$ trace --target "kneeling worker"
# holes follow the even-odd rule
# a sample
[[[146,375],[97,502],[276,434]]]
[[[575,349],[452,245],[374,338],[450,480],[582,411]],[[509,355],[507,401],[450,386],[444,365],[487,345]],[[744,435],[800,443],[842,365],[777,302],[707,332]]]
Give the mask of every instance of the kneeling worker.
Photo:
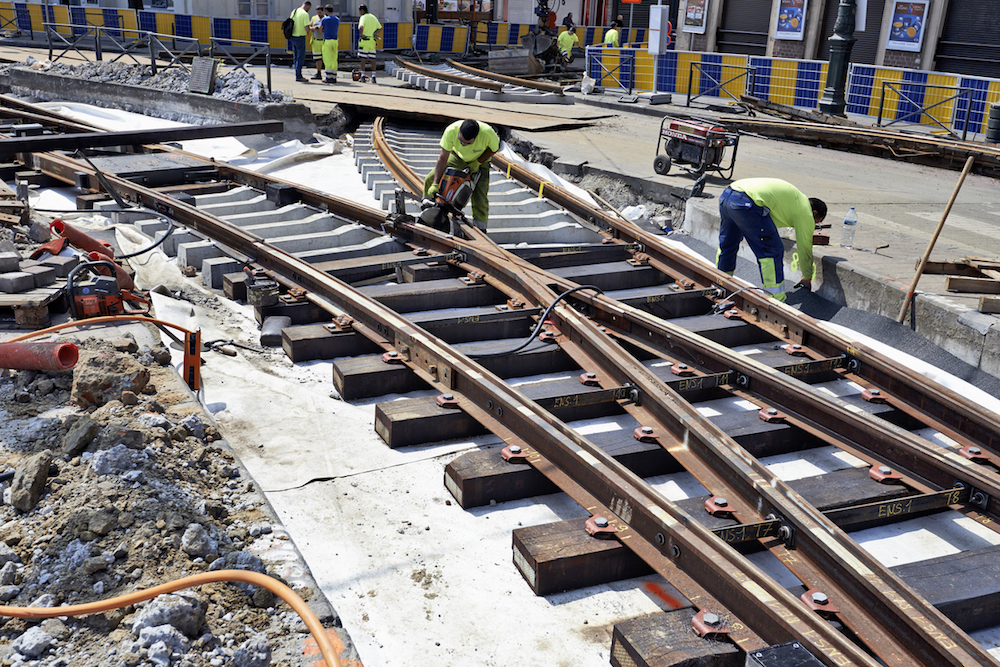
[[[489,215],[489,204],[488,200],[490,159],[499,148],[499,136],[490,125],[473,119],[451,123],[445,130],[440,142],[441,150],[433,171],[425,177],[423,191],[424,197],[433,198],[437,191],[447,168],[465,169],[469,168],[471,173],[481,172],[471,198],[473,222],[479,228],[485,231]]]
[[[827,212],[827,206],[822,200],[806,197],[790,183],[776,178],[749,178],[733,182],[719,198],[721,221],[718,253],[716,263],[719,269],[732,275],[736,267],[737,254],[741,240],[745,239],[758,260],[764,290],[780,301],[785,301],[783,262],[784,247],[777,227],[789,227],[795,230],[799,270],[804,278],[794,286],[811,290],[811,281],[814,273],[812,243],[815,225],[823,221]]]

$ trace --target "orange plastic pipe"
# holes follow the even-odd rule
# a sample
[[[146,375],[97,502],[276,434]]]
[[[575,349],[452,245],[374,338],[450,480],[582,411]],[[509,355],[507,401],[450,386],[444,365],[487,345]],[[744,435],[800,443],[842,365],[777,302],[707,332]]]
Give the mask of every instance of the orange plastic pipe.
[[[106,256],[108,258],[114,258],[114,250],[112,246],[105,242],[101,242],[82,231],[77,229],[60,219],[56,219],[50,225],[50,231],[54,233],[58,236],[66,238],[75,247],[86,252],[96,252]]]
[[[312,634],[328,667],[340,667],[341,663],[330,639],[316,615],[291,588],[271,577],[256,572],[240,570],[221,570],[213,572],[200,573],[151,588],[106,600],[76,605],[53,607],[14,607],[0,606],[0,616],[25,619],[37,619],[92,614],[129,606],[161,595],[204,584],[231,581],[253,584],[267,589],[288,603],[300,616]]]
[[[0,368],[23,370],[48,371],[57,371],[66,370],[74,367],[78,361],[79,353],[77,346],[72,343],[53,343],[39,342],[29,343],[5,342],[0,344]]]
[[[131,276],[125,271],[123,267],[113,260],[111,260],[97,251],[91,251],[88,255],[91,260],[100,261],[110,261],[114,266],[115,276],[120,289],[131,290],[135,290],[135,283]],[[98,272],[105,273],[108,269],[105,267],[94,267]]]

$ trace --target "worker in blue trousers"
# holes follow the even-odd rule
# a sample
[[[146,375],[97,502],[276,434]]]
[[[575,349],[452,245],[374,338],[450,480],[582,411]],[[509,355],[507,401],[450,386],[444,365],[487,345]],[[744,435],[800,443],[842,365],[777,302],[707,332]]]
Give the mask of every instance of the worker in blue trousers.
[[[810,290],[814,271],[812,248],[815,226],[823,221],[827,213],[827,206],[822,200],[806,197],[792,184],[777,178],[749,178],[733,182],[719,197],[721,221],[719,243],[716,264],[719,269],[731,275],[735,272],[737,255],[741,241],[745,239],[758,261],[764,291],[780,301],[785,301],[783,261],[784,248],[778,227],[789,227],[795,230],[799,270],[803,278],[795,287]]]

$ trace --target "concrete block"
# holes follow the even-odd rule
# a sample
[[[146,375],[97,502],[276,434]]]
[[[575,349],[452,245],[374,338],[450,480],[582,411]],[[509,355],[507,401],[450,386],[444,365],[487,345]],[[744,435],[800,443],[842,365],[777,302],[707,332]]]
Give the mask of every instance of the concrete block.
[[[995,376],[1000,377],[1000,321],[991,327],[985,338],[983,352],[980,364],[980,369]]]
[[[26,291],[34,288],[34,276],[29,273],[16,271],[0,274],[0,292],[9,293],[17,293]]]
[[[65,278],[79,263],[78,256],[51,256],[42,261],[41,265],[53,268],[55,270],[56,276]]]
[[[224,275],[232,273],[239,272],[243,266],[242,263],[229,257],[215,257],[203,261],[202,266],[202,284],[215,289],[222,289],[224,284]]]
[[[0,252],[0,273],[14,272],[19,269],[20,257],[19,253],[15,252]]]
[[[202,241],[204,238],[190,231],[176,231],[167,238],[161,246],[165,254],[169,256],[175,256],[178,252],[178,246],[183,243],[188,243]]]
[[[159,232],[165,231],[169,226],[167,222],[161,219],[147,219],[137,221],[134,223],[137,229],[142,233],[152,238],[156,238],[156,233]]]
[[[22,273],[27,273],[33,276],[34,283],[34,287],[44,287],[53,283],[57,277],[56,270],[52,267],[40,264],[38,265],[22,269]]]
[[[223,251],[210,241],[198,241],[197,242],[185,243],[179,244],[177,252],[178,262],[179,266],[184,267],[190,266],[197,267],[201,267],[204,260],[223,256]]]

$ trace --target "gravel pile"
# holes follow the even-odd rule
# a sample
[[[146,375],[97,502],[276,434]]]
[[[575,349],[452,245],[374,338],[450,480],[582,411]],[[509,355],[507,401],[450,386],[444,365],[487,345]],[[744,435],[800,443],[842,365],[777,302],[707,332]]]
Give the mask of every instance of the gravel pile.
[[[0,599],[4,605],[51,607],[103,600],[209,570],[237,568],[277,575],[286,570],[290,543],[280,527],[272,524],[266,504],[170,365],[170,352],[161,344],[140,347],[130,334],[115,340],[94,339],[80,343],[80,362],[67,372],[3,371],[0,376]],[[265,589],[239,584],[219,583],[186,590],[135,605],[88,616],[34,621],[0,618],[0,664],[27,667],[149,665],[191,667],[290,665],[311,664],[315,658],[301,655],[307,629],[294,612]],[[287,582],[307,599],[315,592],[295,579]]]
[[[154,76],[150,66],[132,65],[100,62],[71,65],[57,62],[47,67],[40,67],[45,71],[84,80],[105,83],[137,86],[175,92],[187,92],[190,80],[189,73],[179,68],[159,69]],[[258,81],[255,76],[242,69],[219,73],[216,79],[216,87],[212,97],[226,100],[247,103],[284,103],[292,100],[280,92],[268,92],[265,86]],[[29,58],[24,65],[31,67],[33,58]]]

